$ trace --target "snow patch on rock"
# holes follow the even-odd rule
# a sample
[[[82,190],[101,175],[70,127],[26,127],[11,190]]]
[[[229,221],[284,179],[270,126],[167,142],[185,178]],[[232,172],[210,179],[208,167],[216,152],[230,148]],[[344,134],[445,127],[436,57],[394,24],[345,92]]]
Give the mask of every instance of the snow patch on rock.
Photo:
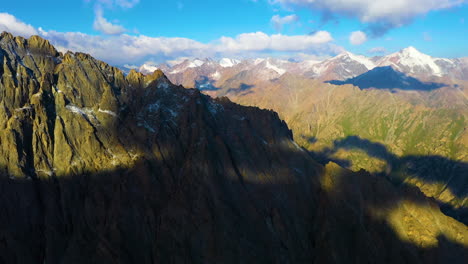
[[[224,68],[232,67],[240,63],[241,63],[241,61],[234,59],[224,58],[219,61],[219,65]]]
[[[202,66],[205,62],[201,60],[195,59],[197,60],[192,61],[188,66],[188,68],[196,68]]]
[[[117,117],[117,114],[115,112],[108,110],[104,110],[99,108],[98,111],[99,112],[107,114],[112,116]]]
[[[268,69],[270,69],[276,72],[280,75],[283,75],[286,71],[285,69],[279,68],[279,67],[275,65],[270,63],[270,61],[267,61],[265,67]]]
[[[216,73],[211,74],[212,79],[217,80],[219,80],[221,76],[220,72],[218,71],[214,72]]]

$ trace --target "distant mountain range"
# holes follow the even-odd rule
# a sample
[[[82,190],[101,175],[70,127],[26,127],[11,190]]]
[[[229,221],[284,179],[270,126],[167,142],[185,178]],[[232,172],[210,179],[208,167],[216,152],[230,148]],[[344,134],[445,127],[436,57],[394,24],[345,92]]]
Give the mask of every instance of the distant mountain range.
[[[268,80],[277,78],[287,73],[327,81],[335,80],[342,81],[352,78],[378,67],[391,66],[394,70],[424,81],[432,81],[444,79],[468,80],[468,58],[451,59],[435,58],[420,52],[412,46],[383,57],[374,57],[370,58],[348,52],[344,52],[332,58],[322,61],[306,60],[297,62],[272,58],[264,58],[240,60],[225,58],[219,60],[209,59],[202,60],[198,59],[191,60],[187,59],[171,66],[167,64],[154,65],[144,64],[139,67],[139,71],[145,74],[151,73],[158,68],[164,71],[171,80],[187,87],[195,87],[203,90],[208,84],[220,87],[226,81],[245,71],[254,75],[257,80]],[[207,83],[193,81],[202,79]]]

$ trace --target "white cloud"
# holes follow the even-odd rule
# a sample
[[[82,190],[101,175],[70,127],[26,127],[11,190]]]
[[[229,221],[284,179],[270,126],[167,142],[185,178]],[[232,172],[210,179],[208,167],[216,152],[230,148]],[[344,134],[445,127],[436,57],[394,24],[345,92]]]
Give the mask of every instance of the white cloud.
[[[275,15],[271,18],[271,22],[273,25],[276,31],[278,31],[278,32],[282,30],[284,25],[293,23],[298,21],[299,19],[299,17],[297,15],[293,14],[294,15],[290,15],[282,17],[279,15]]]
[[[320,55],[303,53],[299,52],[300,53],[294,54],[294,59],[298,60],[299,61],[322,61],[330,58],[333,56],[325,55]],[[340,49],[337,53],[340,53],[345,50],[344,49]]]
[[[352,45],[360,45],[367,41],[367,37],[366,33],[365,33],[361,31],[355,31],[350,34],[349,40]]]
[[[299,35],[291,36],[279,34],[268,35],[262,32],[246,33],[231,37],[222,37],[211,42],[205,43],[186,38],[151,37],[143,35],[133,36],[126,34],[102,36],[90,35],[78,32],[67,32],[47,31],[40,28],[36,30],[28,24],[28,30],[49,40],[60,51],[64,52],[68,50],[88,53],[97,58],[105,61],[114,65],[135,64],[150,60],[157,61],[167,61],[182,57],[200,57],[198,58],[231,56],[242,57],[266,56],[273,53],[285,55],[299,53],[304,53],[321,55],[328,54],[335,54],[341,48],[330,42],[334,39],[328,31],[319,31],[312,35]],[[17,21],[12,15],[10,20]]]
[[[326,31],[319,31],[312,35],[303,35],[289,36],[280,34],[268,35],[262,32],[249,33],[239,34],[236,38],[226,37],[221,37],[219,41],[220,42],[216,47],[218,51],[236,52],[247,51],[266,51],[270,50],[275,51],[298,51],[310,49],[322,44],[324,44],[332,41],[333,39],[330,33]]]
[[[89,53],[98,58],[114,64],[131,63],[135,63],[150,57],[155,57],[167,60],[182,57],[211,57],[220,56],[224,54],[234,55],[263,52],[290,52],[316,50],[327,51],[328,42],[332,40],[331,36],[327,31],[322,31],[310,36],[287,36],[279,34],[273,35],[268,35],[262,32],[240,34],[236,38],[224,37],[210,43],[202,43],[191,39],[183,38],[169,38],[161,37],[155,38],[142,35],[138,36],[132,36],[125,34],[118,36],[105,37],[95,36],[90,36],[86,34],[73,32],[65,33],[50,31],[41,34],[50,40],[53,44],[57,45],[63,50],[68,49],[74,51],[80,51]]]
[[[101,8],[96,8],[94,24],[93,22],[93,28],[96,30],[108,35],[117,35],[121,34],[127,30],[122,26],[120,25],[113,24],[103,17],[103,13]]]
[[[98,31],[107,35],[118,35],[123,33],[128,30],[120,25],[115,24],[110,22],[104,17],[103,12],[104,9],[114,9],[115,7],[119,7],[124,9],[128,9],[132,8],[140,2],[140,0],[83,0],[86,2],[94,2],[95,18],[93,24],[93,29]]]
[[[71,32],[65,33],[52,31],[46,32],[41,30],[41,35],[48,39],[62,51],[68,50],[85,52],[105,61],[117,65],[121,65],[125,63],[138,63],[145,60],[151,59],[159,61],[165,61],[182,57],[208,57],[257,55],[261,53],[282,52],[290,52],[333,53],[337,50],[336,46],[329,43],[332,39],[331,35],[325,31],[320,31],[313,35],[300,36],[287,36],[279,34],[273,35],[268,35],[262,32],[240,34],[236,38],[224,37],[209,43],[202,43],[191,39],[183,38],[148,37],[143,35],[135,36],[124,34],[117,36],[101,37],[103,36],[92,36],[77,32]]]
[[[322,11],[325,14],[339,14],[351,17],[356,17],[363,22],[372,24],[371,30],[374,34],[378,34],[384,32],[390,28],[397,27],[410,23],[416,16],[423,15],[431,11],[436,10],[445,9],[463,4],[468,2],[467,0],[270,0],[271,3],[278,3],[289,9],[290,8],[305,7],[310,9]],[[378,32],[380,30],[383,32]]]
[[[170,66],[173,67],[173,66],[181,63],[185,61],[186,60],[193,58],[191,57],[178,57],[180,58],[176,58],[171,60],[164,61]]]
[[[50,40],[52,44],[56,46],[58,50],[63,52],[67,50],[85,52],[90,54],[97,58],[112,64],[120,65],[126,63],[135,63],[144,61],[148,57],[155,57],[165,59],[177,57],[185,55],[196,56],[204,56],[209,48],[204,44],[185,38],[154,38],[141,35],[139,36],[132,36],[125,34],[105,37],[101,36],[93,36],[78,32],[70,32],[42,31],[41,35],[45,38]]]
[[[29,36],[34,35],[38,34],[37,30],[34,27],[19,20],[15,17],[14,16],[7,13],[0,13],[0,32],[7,31],[15,35],[19,35],[25,37],[31,37]]]
[[[124,64],[123,67],[129,69],[137,69],[140,67],[136,65]]]
[[[386,48],[382,47],[375,47],[370,49],[369,48],[368,53],[387,53],[387,52]]]

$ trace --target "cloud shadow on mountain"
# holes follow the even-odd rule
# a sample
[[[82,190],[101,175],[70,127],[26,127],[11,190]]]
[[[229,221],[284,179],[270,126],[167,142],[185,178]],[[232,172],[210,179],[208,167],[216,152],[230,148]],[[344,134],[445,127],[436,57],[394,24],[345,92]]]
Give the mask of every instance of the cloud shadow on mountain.
[[[241,95],[239,94],[246,95],[252,93],[251,89],[255,87],[255,85],[251,85],[243,83],[242,83],[236,88],[231,88],[227,89],[226,94],[230,94]]]
[[[250,90],[256,86],[244,83],[240,83],[238,87],[233,87],[231,86],[226,88],[224,87],[219,87],[215,86],[216,80],[214,80],[206,76],[202,76],[195,80],[195,88],[196,88],[203,92],[204,91],[208,92],[213,91],[217,91],[221,93],[218,95],[225,95],[229,94],[240,95],[240,94],[245,95],[253,92]]]
[[[195,80],[195,88],[199,89],[201,91],[215,91],[220,90],[220,88],[215,86],[214,84],[216,81],[206,76],[201,76]]]
[[[311,155],[313,159],[323,165],[325,165],[330,162],[333,162],[339,165],[344,168],[350,168],[352,165],[352,161],[343,159],[339,159],[332,156],[336,151],[335,149],[329,148],[327,147],[319,151],[309,151],[307,150],[310,155]],[[303,136],[301,137],[309,143],[309,144],[313,144],[317,142],[318,141],[316,137],[307,137]]]
[[[397,89],[406,90],[425,91],[429,91],[441,88],[447,86],[447,84],[430,82],[423,82],[404,73],[398,71],[389,66],[385,66],[383,67],[377,67],[363,74],[346,80],[345,81],[337,80],[326,81],[326,83],[337,85],[351,84],[360,88],[361,89],[369,89],[373,88],[378,89]]]
[[[442,156],[434,155],[425,156],[423,155],[409,155],[400,157],[390,152],[385,145],[355,136],[349,136],[343,139],[335,140],[332,148],[327,148],[318,152],[311,152],[311,155],[323,164],[332,161],[346,168],[351,168],[352,161],[333,158],[333,155],[341,149],[348,150],[362,150],[370,157],[376,158],[385,161],[389,170],[376,173],[378,175],[389,178],[396,185],[406,184],[403,178],[399,178],[395,172],[418,179],[422,183],[435,184],[444,185],[440,187],[439,194],[447,188],[457,199],[462,200],[468,198],[468,181],[465,177],[468,173],[468,163],[460,161],[455,161]],[[441,209],[448,215],[468,225],[468,208],[454,208],[449,204],[440,202]]]

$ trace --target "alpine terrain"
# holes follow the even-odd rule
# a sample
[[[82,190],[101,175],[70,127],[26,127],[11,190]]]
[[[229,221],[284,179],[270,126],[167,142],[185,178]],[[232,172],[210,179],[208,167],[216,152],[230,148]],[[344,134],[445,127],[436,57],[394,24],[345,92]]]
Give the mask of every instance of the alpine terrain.
[[[456,110],[464,104],[444,107],[432,104],[431,96],[448,97],[451,92],[423,96],[359,89],[350,85],[334,86],[281,73],[282,62],[264,60],[251,67],[256,73],[245,71],[237,73],[247,80],[255,74],[267,77],[271,96],[284,96],[296,104],[275,106],[292,125],[295,135],[274,111],[237,105],[225,97],[213,99],[197,90],[174,85],[160,69],[144,74],[132,70],[126,75],[120,70],[83,53],[60,53],[47,41],[37,36],[26,39],[3,32],[0,39],[0,263],[297,263],[465,263],[468,258],[468,227],[442,212],[436,199],[428,198],[425,190],[362,170],[353,172],[331,161],[322,166],[316,157],[298,145],[294,139],[306,147],[315,140],[303,138],[309,134],[321,141],[329,140],[326,134],[345,136],[344,141],[335,142],[337,149],[366,139],[354,137],[355,130],[371,123],[382,123],[368,132],[385,143],[368,142],[369,147],[376,145],[383,151],[385,144],[396,147],[382,152],[364,149],[381,160],[389,159],[397,166],[405,162],[417,164],[433,157],[413,152],[420,142],[404,134],[411,130],[433,139],[428,147],[441,146],[440,155],[453,156],[465,146],[465,116]],[[436,198],[443,201],[449,191],[461,202],[466,180],[454,175],[452,182],[444,178],[447,192]],[[381,119],[363,115],[359,117],[334,105],[359,103],[358,111],[371,108],[379,100],[381,112],[367,111]],[[194,76],[213,66],[207,61],[194,61],[183,66],[186,76]],[[444,182],[423,176],[433,171],[429,168],[411,179],[422,185]],[[244,62],[226,60],[219,80],[234,67],[247,67]],[[436,126],[430,117],[443,121],[444,130],[427,134],[425,128]],[[275,92],[294,87],[307,102],[289,92]],[[454,171],[464,169],[462,161],[456,166],[443,160]],[[446,122],[446,115],[453,116],[455,123]],[[232,98],[238,101],[251,99],[241,96]],[[243,89],[242,93],[250,92],[248,84]],[[277,74],[278,81],[268,78]]]

